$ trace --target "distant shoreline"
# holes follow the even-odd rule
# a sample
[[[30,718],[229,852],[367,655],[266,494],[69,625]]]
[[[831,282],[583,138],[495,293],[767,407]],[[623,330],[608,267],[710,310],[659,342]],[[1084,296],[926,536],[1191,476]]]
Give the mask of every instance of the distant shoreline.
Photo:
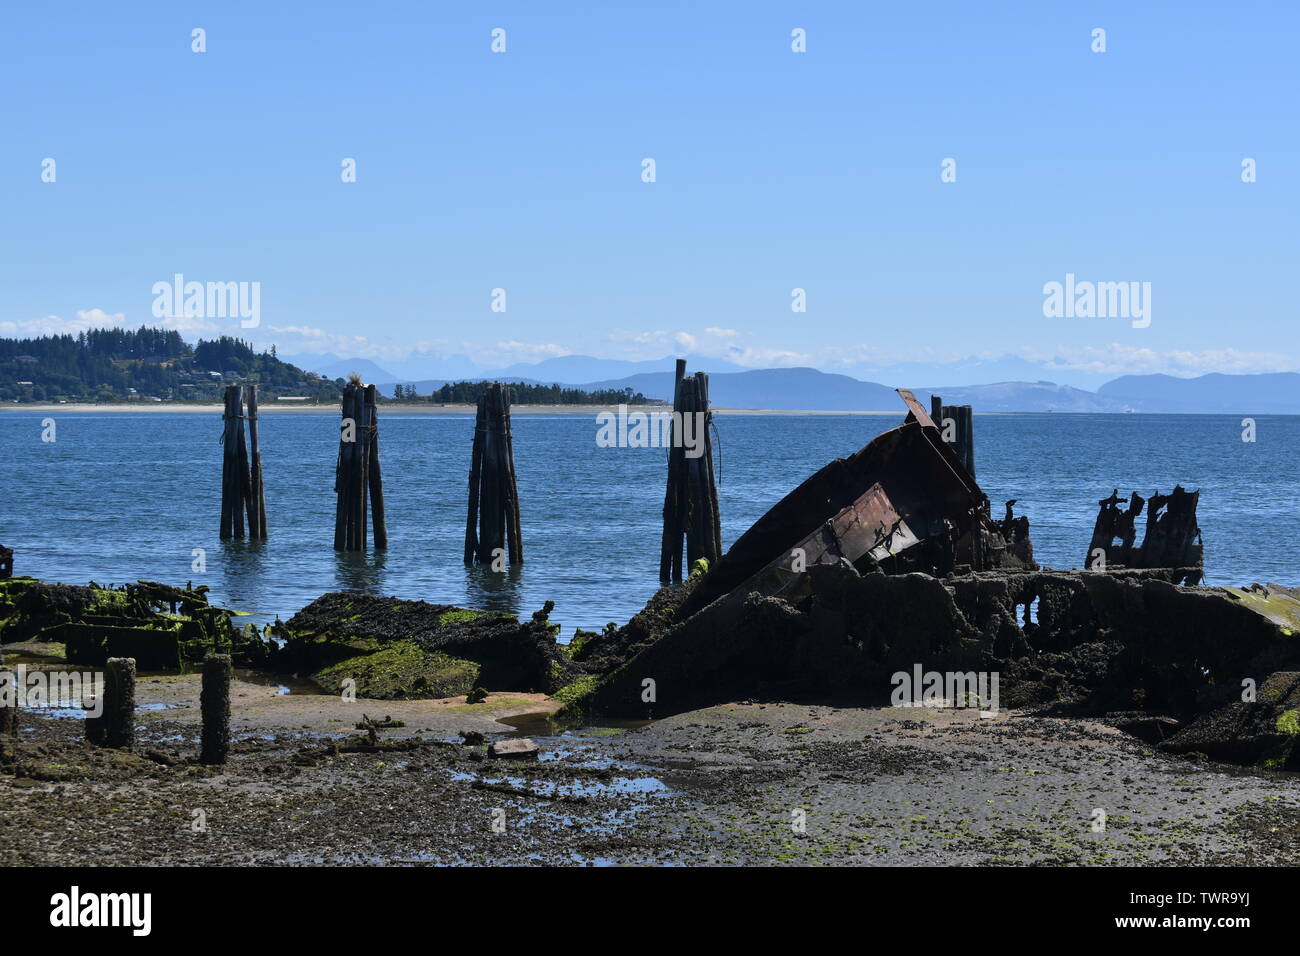
[[[70,403],[64,404],[0,404],[0,412],[61,413],[124,413],[137,414],[170,413],[218,414],[224,409],[221,404],[137,403]],[[886,410],[758,409],[717,407],[712,410],[717,415],[757,416],[903,416],[907,409]],[[1237,412],[1138,412],[1009,410],[976,411],[976,417],[1016,415],[1107,415],[1123,418],[1126,414],[1176,416],[1219,416],[1245,414]],[[546,405],[514,404],[511,411],[517,416],[542,415],[592,415],[617,409],[617,404]],[[477,407],[473,404],[403,404],[380,405],[381,413],[387,416],[398,414],[434,415],[473,415]],[[259,407],[259,414],[340,414],[340,405],[295,405],[274,403]],[[669,405],[626,405],[628,412],[671,412]],[[1296,413],[1282,412],[1260,413],[1278,417],[1295,417]]]
[[[219,414],[224,410],[221,404],[118,403],[114,404],[84,403],[44,404],[0,404],[0,411],[13,412],[112,413],[194,413]],[[514,415],[594,414],[619,408],[618,404],[544,405],[513,404],[511,409]],[[403,404],[379,405],[381,414],[473,414],[477,407],[473,404]],[[782,410],[715,408],[713,413],[725,415],[883,415],[896,417],[906,411],[860,411]],[[340,405],[275,404],[259,406],[259,415],[304,413],[339,415]],[[627,405],[629,412],[671,412],[669,405]]]

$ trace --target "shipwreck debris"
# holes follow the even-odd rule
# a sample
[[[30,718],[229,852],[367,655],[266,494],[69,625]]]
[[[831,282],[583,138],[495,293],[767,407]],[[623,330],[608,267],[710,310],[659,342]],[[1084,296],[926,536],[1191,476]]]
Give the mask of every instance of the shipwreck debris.
[[[560,720],[584,716],[657,717],[725,701],[795,693],[885,703],[894,675],[916,669],[968,676],[998,674],[1002,705],[1102,717],[1174,752],[1202,752],[1290,767],[1300,760],[1300,689],[1285,675],[1300,671],[1300,592],[1274,585],[1244,589],[1200,587],[1202,548],[1195,517],[1196,491],[1153,496],[1144,542],[1136,544],[1137,519],[1147,502],[1135,494],[1125,505],[1117,492],[1102,502],[1093,544],[1106,553],[1105,569],[1056,572],[1035,565],[1028,519],[1007,499],[1001,519],[994,522],[960,444],[947,441],[910,391],[899,391],[910,412],[903,424],[878,436],[855,455],[829,463],[775,505],[703,576],[661,591],[625,626],[579,637],[571,656],[592,675],[565,701]],[[1268,689],[1259,705],[1237,701],[1245,677]],[[654,680],[655,695],[644,696],[645,678]]]
[[[518,494],[512,440],[509,389],[498,382],[492,382],[479,400],[476,415],[469,479],[468,505],[464,549],[464,563],[468,566],[478,563],[499,569],[507,555],[511,566],[523,563],[523,553]]]
[[[1136,492],[1132,493],[1125,508],[1120,506],[1122,501],[1116,488],[1110,497],[1099,501],[1099,508],[1085,566],[1093,570],[1117,568],[1189,568],[1183,583],[1194,584],[1200,580],[1203,563],[1203,545],[1196,517],[1199,492],[1188,492],[1179,485],[1168,496],[1156,492],[1148,501]],[[1137,521],[1145,505],[1147,509],[1147,521],[1141,546],[1136,545]]]
[[[1018,546],[989,517],[989,502],[960,457],[910,391],[898,390],[909,411],[903,424],[882,434],[849,458],[834,460],[789,493],[739,538],[688,598],[681,612],[687,617],[733,590],[776,596],[807,585],[804,571],[815,565],[846,562],[863,573],[878,569],[890,573],[921,571],[942,576],[951,572],[1034,567],[1026,519],[1012,522]]]
[[[489,745],[487,753],[490,758],[514,760],[537,760],[540,752],[538,745],[532,740],[528,738],[518,738],[496,741]]]
[[[49,584],[30,578],[16,578],[0,582],[0,642],[9,644],[33,641],[65,645],[65,656],[71,664],[99,666],[111,657],[134,657],[143,670],[184,670],[198,666],[209,651],[231,652],[238,667],[264,666],[274,645],[252,624],[239,629],[231,611],[208,604],[206,586],[179,588],[145,580],[115,588],[91,583],[86,586]]]

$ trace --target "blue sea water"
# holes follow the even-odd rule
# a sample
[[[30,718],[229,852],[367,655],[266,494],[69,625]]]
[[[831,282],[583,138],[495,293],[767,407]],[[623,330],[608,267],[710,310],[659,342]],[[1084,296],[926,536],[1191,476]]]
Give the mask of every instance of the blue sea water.
[[[382,460],[390,542],[386,552],[343,556],[332,549],[337,418],[323,413],[267,413],[260,423],[270,539],[263,543],[219,541],[220,413],[0,412],[0,438],[7,453],[0,467],[0,542],[16,550],[16,573],[72,583],[153,580],[210,585],[212,601],[268,619],[288,616],[324,592],[350,587],[412,599],[529,614],[550,598],[565,641],[577,626],[592,629],[629,619],[656,589],[666,457],[663,448],[598,448],[594,415],[515,415],[513,425],[526,561],[506,576],[463,567],[462,556],[472,415],[382,413]],[[1045,565],[1066,569],[1082,564],[1100,499],[1112,493],[1169,491],[1176,482],[1202,493],[1199,511],[1209,583],[1300,582],[1300,416],[1257,416],[1257,442],[1243,442],[1240,416],[1010,414],[975,416],[977,474],[999,517],[1007,497],[1030,519],[1036,557]],[[902,419],[901,415],[720,415],[720,503],[725,547],[796,484],[834,457],[848,455]],[[42,442],[42,419],[55,418],[57,441]],[[206,573],[193,573],[192,551],[206,551]]]

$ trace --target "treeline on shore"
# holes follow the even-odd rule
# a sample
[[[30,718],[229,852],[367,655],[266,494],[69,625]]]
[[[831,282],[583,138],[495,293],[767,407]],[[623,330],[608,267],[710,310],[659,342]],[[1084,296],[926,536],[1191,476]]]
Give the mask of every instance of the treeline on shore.
[[[586,390],[553,384],[549,385],[520,383],[508,383],[511,402],[515,404],[559,405],[608,405],[625,404],[632,405],[647,404],[646,396],[630,388]],[[448,404],[476,404],[486,392],[490,383],[485,381],[463,381],[445,384],[428,395],[419,395],[413,385],[396,385],[393,389],[393,402]]]
[[[56,335],[25,339],[0,338],[0,402],[220,401],[223,385],[235,381],[255,382],[266,396],[291,395],[326,401],[337,401],[340,387],[334,382],[277,359],[274,347],[259,353],[248,342],[229,336],[187,344],[176,331],[142,327],[138,330],[92,329],[73,335]]]
[[[0,403],[75,402],[173,402],[220,403],[225,386],[236,383],[256,384],[263,401],[292,396],[316,404],[338,404],[345,379],[330,379],[278,359],[274,345],[258,353],[249,342],[225,335],[190,345],[175,331],[142,326],[138,329],[90,329],[75,335],[52,335],[26,339],[0,338]],[[586,390],[553,384],[509,384],[513,403],[546,405],[617,404],[647,404],[646,396],[630,388]],[[417,395],[414,385],[395,385],[386,403],[476,404],[489,385],[484,380],[448,383],[426,395]]]

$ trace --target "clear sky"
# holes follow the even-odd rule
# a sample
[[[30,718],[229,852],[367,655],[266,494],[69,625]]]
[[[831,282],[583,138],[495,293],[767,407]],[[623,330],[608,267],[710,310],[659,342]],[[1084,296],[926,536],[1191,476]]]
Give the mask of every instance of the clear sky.
[[[500,365],[569,353],[653,359],[674,351],[726,356],[747,365],[804,364],[832,370],[870,363],[1010,353],[1135,372],[1300,369],[1296,283],[1300,249],[1300,3],[1159,2],[655,3],[171,3],[7,4],[0,33],[0,335],[152,323],[153,284],[181,272],[187,280],[260,282],[261,323],[255,330],[209,318],[179,320],[190,338],[225,328],[286,353],[329,352],[384,361],[424,350]],[[1151,320],[1044,317],[1043,286],[1070,273],[1082,280],[1151,282]],[[793,288],[806,289],[807,313],[790,311]],[[490,311],[492,289],[507,290],[507,312]],[[356,159],[357,183],[341,182],[341,161]],[[1242,159],[1256,160],[1258,182],[1242,183]],[[957,182],[941,182],[943,159],[956,159]],[[206,53],[191,52],[193,28],[206,30]],[[491,52],[493,28],[506,30],[506,53]],[[806,54],[791,51],[793,29],[806,30]],[[655,159],[657,182],[642,182],[643,158]],[[56,182],[42,182],[43,159],[56,160]],[[1106,52],[1092,52],[1094,28],[1106,30]]]

